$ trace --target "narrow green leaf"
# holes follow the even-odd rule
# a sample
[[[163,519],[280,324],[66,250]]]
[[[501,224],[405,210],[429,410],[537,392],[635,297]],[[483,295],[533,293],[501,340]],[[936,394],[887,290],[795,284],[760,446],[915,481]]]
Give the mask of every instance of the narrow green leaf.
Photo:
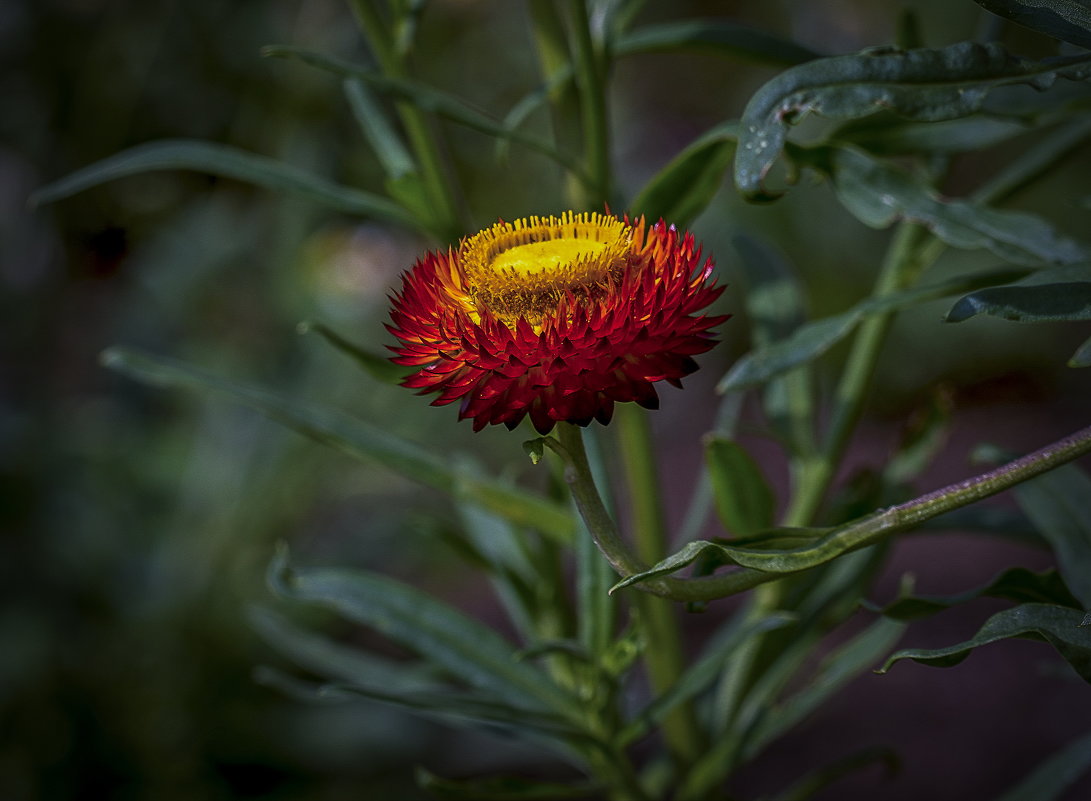
[[[1086,681],[1091,682],[1091,629],[1080,627],[1084,612],[1049,604],[1028,603],[998,613],[990,618],[972,639],[945,648],[929,649],[906,649],[893,654],[878,672],[885,673],[898,661],[910,659],[922,664],[939,667],[949,667],[960,663],[976,648],[1005,639],[1022,638],[1044,641],[1052,645]]]
[[[1091,10],[1086,3],[1078,0],[974,0],[981,6],[993,13],[1057,39],[1091,49]]]
[[[343,80],[343,89],[354,117],[389,179],[398,179],[408,174],[416,172],[416,165],[408,149],[403,142],[400,135],[389,121],[385,112],[376,101],[361,79],[354,77],[348,77]]]
[[[653,220],[661,218],[681,228],[688,227],[697,216],[705,210],[723,183],[723,177],[735,154],[737,125],[730,123],[712,130],[684,149],[653,177],[636,196],[631,205],[633,213],[643,215]]]
[[[1054,551],[1059,571],[1073,595],[1081,601],[1084,609],[1091,609],[1091,477],[1078,466],[1071,463],[1017,486],[1014,493],[1020,506]]]
[[[1091,135],[1091,115],[1084,114],[1068,121],[1040,135],[997,173],[971,194],[971,199],[981,203],[992,203],[1010,196],[1054,168],[1063,158],[1076,149],[1085,145]]]
[[[563,784],[537,781],[515,777],[499,777],[476,780],[464,780],[458,781],[439,777],[422,768],[417,768],[416,777],[420,787],[436,798],[457,801],[547,801],[567,799],[585,799],[599,795],[603,791],[598,785],[590,783]]]
[[[712,642],[705,649],[701,656],[689,666],[674,685],[653,700],[626,728],[619,736],[619,742],[624,745],[638,740],[679,704],[689,701],[705,690],[720,676],[732,654],[750,637],[786,626],[795,620],[795,615],[787,612],[777,612],[749,621],[744,625],[730,625]]]
[[[112,348],[103,353],[102,360],[105,365],[140,381],[161,387],[177,387],[218,393],[250,406],[305,436],[336,448],[354,457],[377,461],[407,477],[448,493],[460,493],[516,524],[533,528],[565,542],[570,541],[574,531],[574,521],[569,511],[541,497],[504,483],[462,477],[436,453],[377,427],[334,410],[288,400],[254,386],[228,380],[183,363],[119,348]]]
[[[405,210],[383,197],[333,183],[300,169],[269,158],[224,145],[193,140],[163,140],[140,145],[123,151],[77,171],[36,191],[30,198],[32,205],[53,202],[106,182],[128,176],[158,170],[189,170],[222,176],[249,183],[271,190],[292,192],[339,211],[366,216],[415,228],[418,224]]]
[[[803,721],[850,681],[875,664],[894,647],[905,629],[904,625],[892,620],[881,618],[824,658],[817,671],[808,681],[805,688],[781,702],[762,716],[757,726],[747,734],[744,755],[755,756],[766,746]]]
[[[765,32],[718,19],[695,19],[663,23],[642,27],[625,34],[614,43],[614,52],[618,56],[646,53],[703,50],[721,53],[757,63],[778,66],[793,66],[818,58],[818,54],[796,43]]]
[[[393,687],[377,685],[359,685],[345,682],[317,683],[298,678],[275,668],[260,666],[255,670],[254,678],[258,683],[275,689],[301,701],[313,703],[334,702],[340,703],[362,698],[394,706],[423,717],[455,725],[471,724],[494,732],[500,726],[515,735],[529,735],[538,741],[555,742],[563,753],[570,756],[574,751],[566,740],[586,740],[586,735],[558,717],[524,708],[517,708],[449,687],[443,689],[402,692]]]
[[[986,249],[1012,263],[1034,266],[1080,262],[1091,258],[1091,251],[1083,244],[1062,235],[1044,220],[1028,213],[990,208],[970,201],[943,198],[921,178],[889,163],[852,148],[835,148],[830,155],[834,188],[841,203],[864,224],[877,228],[885,228],[897,220],[916,221],[926,226],[941,240],[951,246],[964,249]]]
[[[547,106],[555,92],[562,87],[570,84],[572,77],[571,67],[567,67],[559,73],[553,76],[547,85],[538,87],[527,93],[517,101],[503,118],[501,123],[506,130],[513,131],[519,129],[532,114],[538,110]],[[494,149],[497,162],[504,162],[507,158],[510,150],[511,136],[496,137]]]
[[[575,699],[556,685],[538,669],[515,658],[515,648],[492,629],[425,593],[383,575],[344,569],[286,569],[282,556],[272,567],[271,580],[275,590],[283,597],[322,604],[333,609],[346,618],[370,628],[417,653],[452,676],[517,709],[549,712],[572,721],[582,720],[582,713]]]
[[[769,346],[752,351],[737,361],[717,385],[717,392],[735,391],[759,384],[785,371],[817,358],[849,334],[858,323],[870,315],[903,309],[916,304],[976,288],[1013,280],[1026,274],[1024,270],[1002,270],[957,276],[931,284],[876,298],[867,299],[844,313],[814,321],[798,328],[792,335]]]
[[[410,370],[395,364],[385,357],[369,351],[345,338],[321,322],[304,321],[297,326],[297,331],[300,335],[315,333],[335,348],[351,358],[366,372],[378,381],[388,384],[397,384],[409,374]]]
[[[295,664],[330,681],[384,688],[393,693],[411,694],[427,690],[435,690],[443,686],[433,670],[420,663],[399,662],[344,645],[294,625],[281,615],[267,608],[253,607],[248,611],[251,624],[264,640]]]
[[[881,110],[890,110],[908,119],[928,122],[959,118],[978,112],[990,92],[997,87],[1026,83],[1037,89],[1046,89],[1059,77],[1080,80],[1091,74],[1091,56],[1037,62],[1009,55],[999,44],[964,42],[943,48],[902,51],[891,49],[870,50],[859,54],[819,59],[788,69],[764,85],[752,97],[743,114],[735,170],[735,182],[742,195],[755,200],[771,200],[778,196],[764,189],[763,181],[785,144],[788,127],[807,114],[816,113],[832,119],[862,118]]]
[[[705,454],[716,502],[716,506],[725,529],[734,536],[746,536],[771,527],[774,521],[776,499],[759,466],[742,446],[730,440],[714,436],[705,441]]]
[[[753,350],[735,362],[718,384],[716,390],[721,393],[734,392],[758,385],[793,368],[813,361],[848,336],[866,315],[864,309],[857,306],[844,313],[823,318],[800,327],[789,337],[764,348]]]
[[[461,525],[455,535],[473,550],[482,560],[490,582],[517,630],[527,638],[534,636],[532,588],[541,578],[532,565],[532,557],[527,553],[526,532],[511,525],[503,518],[486,509],[463,493],[455,493],[455,505]],[[455,470],[460,479],[484,480],[484,471],[472,460],[461,458],[455,462]]]
[[[421,109],[441,116],[490,136],[506,138],[546,155],[579,176],[585,177],[582,168],[574,159],[558,150],[551,141],[507,126],[502,122],[455,96],[422,83],[406,79],[390,77],[329,56],[302,48],[284,45],[270,45],[261,49],[264,56],[293,58],[340,76],[360,79],[375,89],[400,99],[408,100]]]
[[[1058,752],[1045,760],[1014,787],[994,801],[1055,801],[1078,779],[1091,768],[1091,732],[1074,740]]]
[[[906,595],[881,608],[870,604],[864,604],[886,617],[901,621],[910,621],[930,616],[954,606],[982,597],[1002,598],[1020,603],[1047,603],[1074,608],[1081,608],[1080,602],[1073,596],[1058,573],[1052,569],[1036,573],[1021,567],[1004,570],[984,586],[959,594],[947,596],[920,596]]]
[[[983,289],[965,296],[955,303],[944,318],[949,322],[960,322],[980,314],[1021,322],[1073,321],[1091,319],[1091,261],[1058,268],[1042,270],[1010,285]]]

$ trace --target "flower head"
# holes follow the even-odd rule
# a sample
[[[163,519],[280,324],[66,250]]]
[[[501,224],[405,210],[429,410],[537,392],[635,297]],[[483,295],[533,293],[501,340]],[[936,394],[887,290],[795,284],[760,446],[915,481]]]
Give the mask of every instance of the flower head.
[[[634,401],[650,409],[659,406],[654,383],[663,380],[680,387],[680,379],[698,368],[692,356],[709,350],[716,343],[710,330],[728,317],[698,315],[724,290],[710,282],[712,259],[703,261],[691,234],[680,235],[674,227],[600,214],[567,212],[558,217],[534,217],[499,223],[462,241],[458,250],[430,253],[403,276],[402,290],[394,295],[389,331],[399,340],[393,362],[422,369],[403,380],[403,386],[438,395],[433,406],[460,401],[459,419],[472,419],[475,432],[492,423],[514,428],[528,414],[537,431],[546,435],[559,420],[586,426],[594,419],[609,423],[615,402]]]

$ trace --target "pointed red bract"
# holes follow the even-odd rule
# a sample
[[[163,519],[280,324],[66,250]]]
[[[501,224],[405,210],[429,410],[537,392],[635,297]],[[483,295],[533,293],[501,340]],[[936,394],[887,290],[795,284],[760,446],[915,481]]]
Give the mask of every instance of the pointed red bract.
[[[621,265],[607,279],[563,290],[554,305],[531,318],[504,316],[474,302],[474,289],[461,263],[462,252],[430,253],[403,276],[402,290],[394,295],[389,330],[399,341],[392,362],[421,369],[402,382],[422,394],[436,393],[433,406],[460,401],[459,419],[472,419],[475,432],[493,423],[515,428],[528,414],[538,433],[547,434],[559,420],[585,426],[595,419],[608,424],[615,402],[635,402],[647,408],[658,408],[658,397],[653,383],[664,380],[681,387],[680,379],[698,369],[693,356],[710,350],[716,343],[711,329],[729,317],[700,315],[724,290],[711,281],[712,259],[702,260],[691,234],[682,235],[662,222],[646,227],[642,219],[632,224],[626,217],[630,240]]]

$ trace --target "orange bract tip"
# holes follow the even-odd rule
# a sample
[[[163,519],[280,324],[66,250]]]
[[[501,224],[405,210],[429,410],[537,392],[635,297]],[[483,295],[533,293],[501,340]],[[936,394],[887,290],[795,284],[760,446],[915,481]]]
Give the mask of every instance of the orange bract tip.
[[[431,252],[404,275],[401,291],[393,295],[389,331],[398,339],[393,362],[421,368],[402,383],[422,394],[438,393],[433,406],[460,401],[459,419],[472,419],[475,432],[490,424],[518,425],[528,414],[537,431],[546,435],[559,420],[585,426],[595,419],[609,423],[615,402],[635,402],[652,409],[659,405],[654,383],[663,379],[677,386],[680,378],[698,369],[692,357],[715,345],[711,329],[728,317],[696,315],[723,292],[710,279],[713,260],[704,261],[691,236],[661,222],[651,226],[606,214],[566,212],[558,217],[534,217],[498,223],[463,241],[457,251]]]

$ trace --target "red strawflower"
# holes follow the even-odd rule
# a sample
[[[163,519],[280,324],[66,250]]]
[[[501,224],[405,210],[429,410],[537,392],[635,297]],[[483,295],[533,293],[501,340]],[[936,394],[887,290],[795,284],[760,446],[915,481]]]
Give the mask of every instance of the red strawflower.
[[[728,317],[696,315],[724,291],[709,280],[714,265],[710,257],[703,262],[693,237],[661,222],[649,226],[603,214],[566,212],[559,217],[532,217],[495,225],[463,241],[457,251],[430,253],[403,276],[402,292],[394,294],[389,330],[399,341],[392,362],[422,368],[401,383],[422,393],[439,393],[432,406],[461,401],[459,419],[472,418],[474,431],[501,422],[512,430],[528,413],[536,430],[546,435],[559,420],[585,426],[593,419],[609,423],[615,402],[634,401],[647,408],[659,407],[654,383],[663,379],[680,388],[680,378],[698,369],[693,357],[714,347],[712,328]]]

